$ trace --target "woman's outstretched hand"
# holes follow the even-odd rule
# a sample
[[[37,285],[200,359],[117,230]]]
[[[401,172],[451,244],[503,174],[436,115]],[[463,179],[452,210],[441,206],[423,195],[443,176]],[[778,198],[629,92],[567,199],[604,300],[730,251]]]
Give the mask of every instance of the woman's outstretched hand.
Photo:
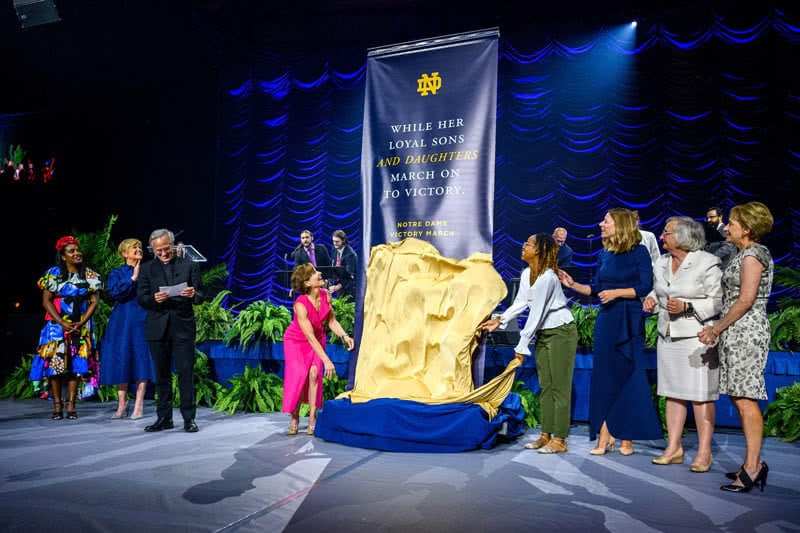
[[[500,323],[500,319],[491,319],[487,320],[480,324],[479,329],[483,330],[490,333],[499,327]]]

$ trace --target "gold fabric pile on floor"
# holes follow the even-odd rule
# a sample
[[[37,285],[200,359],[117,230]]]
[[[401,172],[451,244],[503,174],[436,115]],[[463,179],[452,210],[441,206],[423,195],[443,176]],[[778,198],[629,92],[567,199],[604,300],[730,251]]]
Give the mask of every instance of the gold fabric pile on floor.
[[[515,358],[502,374],[478,389],[474,389],[472,381],[472,357],[479,342],[478,325],[487,318],[507,293],[506,285],[493,267],[491,256],[487,254],[475,254],[462,261],[442,257],[431,243],[410,238],[397,243],[376,246],[372,249],[368,268],[363,331],[359,352],[354,389],[343,395],[356,404],[379,398],[394,398],[432,404],[471,402],[479,404],[492,418],[511,389],[519,362]]]

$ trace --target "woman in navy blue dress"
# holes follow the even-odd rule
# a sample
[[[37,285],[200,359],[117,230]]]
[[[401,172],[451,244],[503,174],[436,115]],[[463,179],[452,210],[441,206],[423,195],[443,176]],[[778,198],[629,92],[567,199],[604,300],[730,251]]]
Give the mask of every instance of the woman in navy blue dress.
[[[644,351],[644,317],[641,300],[651,291],[653,282],[651,259],[646,247],[641,245],[641,238],[634,214],[628,209],[616,208],[609,211],[599,225],[604,249],[599,256],[599,267],[594,284],[590,286],[575,282],[568,273],[560,270],[559,275],[562,284],[586,296],[596,295],[601,303],[596,319],[594,333],[594,357],[590,396],[590,439],[594,440],[599,435],[598,446],[589,452],[599,456],[612,449],[616,438],[621,439],[620,454],[633,455],[632,440],[663,439],[663,432],[654,407],[646,374],[646,357]]]
[[[152,360],[144,334],[144,324],[146,312],[137,302],[137,281],[143,250],[141,241],[134,239],[126,239],[121,242],[118,248],[120,254],[125,261],[124,265],[114,270],[109,274],[107,286],[109,293],[115,302],[100,347],[101,359],[100,384],[117,385],[118,407],[111,419],[120,419],[126,417],[127,407],[127,396],[130,383],[136,383],[135,401],[131,419],[140,419],[143,415],[143,404],[147,381],[154,379]]]

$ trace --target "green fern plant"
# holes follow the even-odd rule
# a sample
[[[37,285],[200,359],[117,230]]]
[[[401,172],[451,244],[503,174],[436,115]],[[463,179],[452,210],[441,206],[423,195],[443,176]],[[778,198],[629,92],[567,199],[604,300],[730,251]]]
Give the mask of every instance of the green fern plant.
[[[229,381],[231,389],[221,389],[214,405],[215,410],[232,414],[238,411],[247,412],[260,412],[265,413],[278,411],[282,406],[283,382],[278,375],[263,372],[260,366],[252,367],[247,366],[244,373],[232,377]]]
[[[219,263],[201,274],[202,282],[208,295],[216,294],[224,289],[230,274],[225,264],[223,263]]]
[[[111,232],[119,217],[112,214],[109,218],[107,223],[101,230],[94,232],[81,233],[74,229],[73,232],[80,243],[81,252],[82,252],[85,264],[100,274],[103,280],[107,280],[110,272],[123,264],[123,260],[118,253],[116,245],[111,239]]]
[[[242,348],[246,348],[251,342],[257,342],[261,341],[274,342],[281,340],[283,333],[291,322],[291,314],[285,307],[273,305],[268,301],[259,300],[248,305],[235,318],[231,326],[225,334],[224,340],[227,345],[238,343]]]
[[[200,304],[193,306],[196,323],[196,342],[215,341],[223,340],[234,321],[234,316],[232,310],[222,307],[222,300],[232,292],[228,290],[223,290],[216,295],[213,300],[205,301]]]
[[[105,402],[118,399],[117,392],[117,387],[113,385],[99,385],[98,389],[94,396],[97,400],[101,402]],[[127,396],[130,397],[130,392]]]
[[[658,320],[658,314],[652,314],[645,319],[645,347],[647,348],[656,349],[657,341],[659,336],[657,324]]]
[[[782,298],[778,305],[778,311],[768,315],[771,332],[771,342],[770,349],[778,351],[793,351],[800,347],[800,298],[792,297]],[[784,267],[776,267],[773,279],[775,284],[789,289],[794,289],[795,295],[800,287],[800,270]]]
[[[24,399],[33,398],[38,395],[38,391],[34,382],[30,378],[31,364],[35,354],[27,354],[22,356],[21,362],[6,379],[0,389],[0,398],[13,398]]]
[[[800,305],[788,307],[768,315],[771,331],[771,340],[770,349],[777,351],[792,351],[796,349],[800,346]]]
[[[800,382],[795,382],[793,385],[780,388],[776,390],[775,400],[768,405],[765,414],[766,419],[764,427],[765,435],[770,436],[782,436],[780,440],[784,442],[792,442],[800,439]]]
[[[195,399],[195,405],[213,407],[220,391],[225,388],[208,377],[210,368],[207,355],[203,352],[196,349],[195,354],[194,377]],[[173,407],[179,407],[181,398],[180,393],[177,374],[173,373],[171,383],[173,402]],[[154,403],[157,404],[157,393]]]
[[[13,162],[15,166],[24,161],[26,157],[28,152],[20,145],[16,145],[10,144],[8,150],[8,159]]]
[[[348,335],[352,336],[354,330],[355,304],[350,296],[347,295],[340,298],[333,298],[331,301],[331,306],[334,312],[336,319]],[[331,331],[330,334],[330,343],[335,344],[347,345],[343,339]]]
[[[593,348],[594,336],[594,325],[599,307],[585,307],[577,303],[572,306],[570,310],[573,316],[578,333],[579,338],[578,345],[589,349]]]
[[[539,397],[525,385],[523,381],[519,380],[513,383],[511,392],[518,394],[521,400],[521,404],[525,412],[525,423],[527,428],[534,428],[540,424],[541,418],[541,409]]]

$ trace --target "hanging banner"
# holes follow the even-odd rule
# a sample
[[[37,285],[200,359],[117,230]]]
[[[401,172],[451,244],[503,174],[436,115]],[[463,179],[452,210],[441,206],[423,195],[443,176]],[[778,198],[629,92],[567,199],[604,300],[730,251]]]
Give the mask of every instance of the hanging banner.
[[[359,282],[357,286],[355,338],[360,340],[366,279],[364,275],[372,246],[411,237],[431,242],[443,256],[462,259],[476,252],[492,253],[498,44],[499,30],[493,29],[439,37],[368,50],[362,149],[362,171],[363,253],[359,254]],[[350,357],[349,388],[353,386],[358,347]]]
[[[365,253],[375,245],[412,237],[431,242],[444,256],[462,259],[475,252],[492,253],[498,30],[492,30],[454,35],[375,49],[368,51],[362,158],[362,177]]]

